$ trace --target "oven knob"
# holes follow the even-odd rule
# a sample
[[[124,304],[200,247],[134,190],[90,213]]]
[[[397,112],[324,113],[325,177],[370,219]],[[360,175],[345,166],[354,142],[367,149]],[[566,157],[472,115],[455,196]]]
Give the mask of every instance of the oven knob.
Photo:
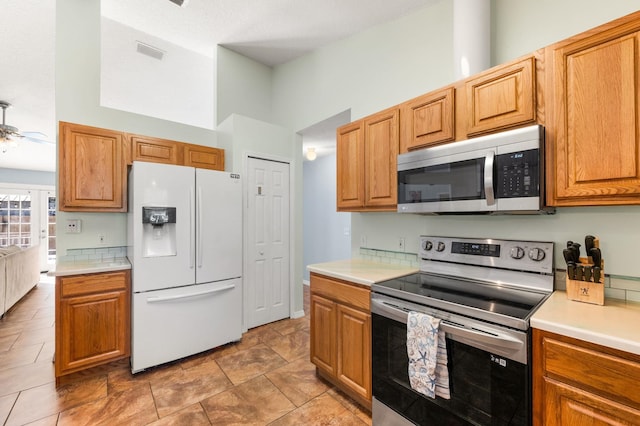
[[[445,249],[445,243],[443,242],[438,242],[436,249],[436,251],[441,252],[443,252]]]
[[[426,251],[430,251],[433,247],[433,243],[431,241],[427,240],[426,240],[424,241],[423,242],[423,249]]]
[[[541,261],[545,258],[545,254],[546,255],[544,250],[540,248],[532,248],[529,252],[529,258],[535,261]]]
[[[525,253],[523,248],[518,246],[514,246],[516,247],[512,247],[510,253],[511,258],[517,259],[521,259],[524,257]]]

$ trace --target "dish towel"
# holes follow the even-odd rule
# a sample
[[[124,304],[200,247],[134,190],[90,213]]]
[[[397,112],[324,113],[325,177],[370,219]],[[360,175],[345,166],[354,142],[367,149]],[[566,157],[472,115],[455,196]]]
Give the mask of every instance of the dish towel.
[[[408,371],[411,388],[431,398],[437,396],[446,399],[450,399],[449,380],[446,345],[445,332],[439,329],[440,319],[434,318],[429,315],[412,311],[408,313],[407,328],[407,351],[409,359]]]

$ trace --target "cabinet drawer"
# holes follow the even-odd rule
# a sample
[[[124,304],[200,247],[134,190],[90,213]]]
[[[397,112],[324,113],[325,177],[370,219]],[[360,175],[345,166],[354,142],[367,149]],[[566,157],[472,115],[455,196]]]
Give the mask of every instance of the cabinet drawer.
[[[587,390],[593,393],[640,409],[640,363],[570,343],[547,337],[543,341],[544,371],[545,375]]]
[[[356,285],[343,282],[320,275],[311,274],[310,290],[314,293],[338,301],[343,304],[349,305],[370,312],[370,290],[358,287]]]
[[[61,297],[67,297],[95,293],[110,291],[127,290],[127,279],[128,271],[121,271],[117,272],[102,273],[92,274],[67,276],[59,277],[59,282],[61,293]]]

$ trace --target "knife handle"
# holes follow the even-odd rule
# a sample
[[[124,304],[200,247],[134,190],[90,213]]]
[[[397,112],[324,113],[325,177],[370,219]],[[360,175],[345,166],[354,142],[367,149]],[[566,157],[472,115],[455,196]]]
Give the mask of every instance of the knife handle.
[[[583,265],[579,265],[576,265],[575,270],[576,271],[575,276],[575,280],[582,281],[583,279]]]
[[[570,261],[571,262],[567,262],[567,274],[569,279],[574,280],[575,280],[575,278],[576,266],[574,262]]]
[[[593,279],[594,283],[600,283],[601,273],[601,269],[599,266],[595,266],[593,269]]]
[[[590,282],[591,281],[592,273],[592,266],[584,266],[584,281]]]

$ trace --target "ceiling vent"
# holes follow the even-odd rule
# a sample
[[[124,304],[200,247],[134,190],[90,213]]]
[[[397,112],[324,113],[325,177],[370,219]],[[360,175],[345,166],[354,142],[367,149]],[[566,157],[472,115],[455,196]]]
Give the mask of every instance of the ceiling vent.
[[[189,1],[190,0],[168,0],[171,2],[181,7],[186,7]]]
[[[151,57],[160,60],[162,60],[165,53],[163,50],[157,48],[147,44],[137,41],[137,52]]]

